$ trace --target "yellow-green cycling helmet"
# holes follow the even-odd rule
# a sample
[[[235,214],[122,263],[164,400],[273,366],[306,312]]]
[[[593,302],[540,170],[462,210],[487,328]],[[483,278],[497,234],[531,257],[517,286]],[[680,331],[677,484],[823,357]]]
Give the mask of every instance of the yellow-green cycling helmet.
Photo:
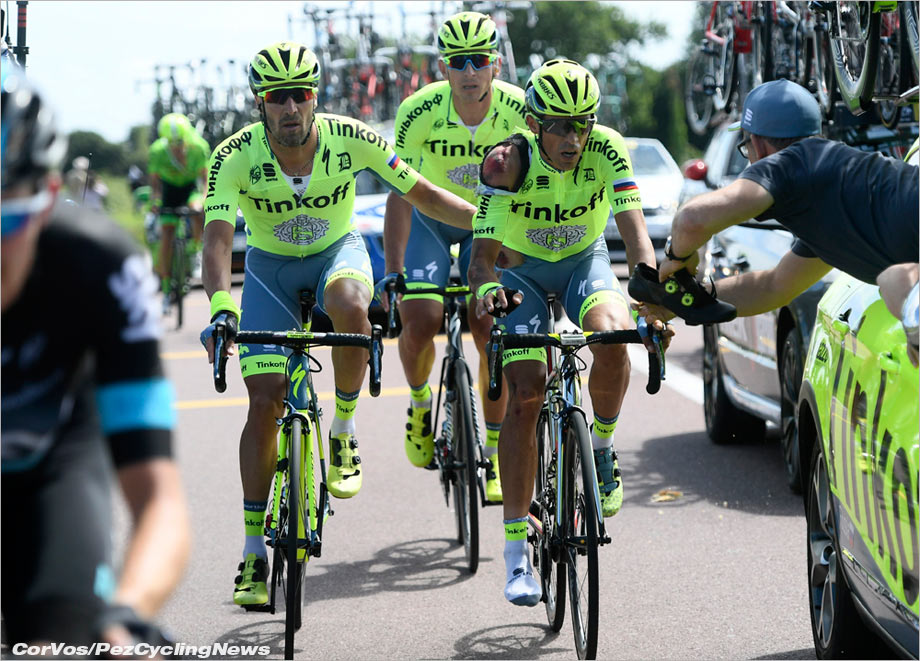
[[[536,115],[580,116],[594,114],[600,103],[600,90],[595,77],[586,69],[575,61],[566,59],[553,59],[546,62],[533,72],[525,88],[525,100],[528,111]]]
[[[186,141],[193,131],[190,121],[185,115],[178,113],[170,113],[163,116],[159,121],[157,126],[158,136],[166,139],[170,142]]]
[[[441,55],[445,56],[457,53],[486,50],[497,50],[498,44],[498,35],[495,23],[489,16],[478,12],[467,11],[456,14],[448,18],[441,26],[438,33],[437,47]]]
[[[278,42],[261,50],[252,58],[249,68],[249,82],[252,92],[256,94],[269,89],[301,87],[317,88],[320,80],[320,66],[315,54],[303,45],[293,42]]]

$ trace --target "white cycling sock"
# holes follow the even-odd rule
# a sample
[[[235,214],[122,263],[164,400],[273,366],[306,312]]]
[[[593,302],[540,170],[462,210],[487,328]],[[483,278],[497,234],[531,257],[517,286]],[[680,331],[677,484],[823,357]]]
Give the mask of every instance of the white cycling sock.
[[[354,416],[347,420],[343,420],[337,416],[334,416],[331,423],[330,436],[338,436],[346,433],[354,436],[356,429]]]
[[[243,552],[243,559],[245,560],[246,556],[251,553],[255,553],[259,557],[263,559],[267,559],[267,550],[264,535],[247,535],[245,538],[245,542]]]
[[[532,607],[539,603],[542,593],[542,588],[535,576],[530,562],[526,537],[527,522],[526,518],[505,521],[506,539],[505,549],[503,553],[506,567],[506,585],[504,589],[505,598],[515,605]],[[513,539],[515,528],[523,530],[524,538]]]

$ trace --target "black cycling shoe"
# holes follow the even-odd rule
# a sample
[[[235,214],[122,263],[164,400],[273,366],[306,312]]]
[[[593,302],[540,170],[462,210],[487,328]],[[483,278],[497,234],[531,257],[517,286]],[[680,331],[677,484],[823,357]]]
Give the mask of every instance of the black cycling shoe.
[[[736,307],[728,303],[717,299],[703,288],[686,269],[682,269],[673,274],[664,282],[659,282],[658,270],[651,267],[644,263],[638,263],[628,283],[628,291],[631,297],[639,301],[663,306],[691,325],[722,323],[733,320],[737,315]]]

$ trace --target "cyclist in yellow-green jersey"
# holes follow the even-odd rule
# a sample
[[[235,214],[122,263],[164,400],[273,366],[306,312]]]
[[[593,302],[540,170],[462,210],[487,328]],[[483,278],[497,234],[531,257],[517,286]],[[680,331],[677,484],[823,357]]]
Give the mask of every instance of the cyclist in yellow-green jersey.
[[[384,139],[360,121],[315,112],[320,70],[316,55],[300,44],[280,41],[257,52],[249,66],[249,82],[262,122],[248,126],[218,145],[211,156],[206,183],[203,284],[211,300],[211,324],[201,334],[213,362],[213,333],[217,321],[247,330],[283,330],[301,327],[299,290],[314,290],[318,307],[328,314],[336,332],[371,334],[367,313],[373,288],[369,256],[352,220],[356,174],[365,169],[430,215],[468,229],[475,209],[470,203],[435,186],[402,161]],[[234,592],[235,604],[250,606],[267,603],[267,554],[263,534],[265,511],[276,458],[276,419],[281,416],[286,384],[285,351],[273,345],[244,345],[240,350],[242,371],[249,396],[248,418],[240,440],[240,461],[246,538]],[[330,460],[327,483],[330,493],[339,498],[353,497],[361,487],[363,468],[358,455],[354,415],[368,357],[365,349],[335,347],[332,351],[335,382],[335,413],[329,434]],[[230,293],[230,260],[237,207],[241,208],[247,220],[248,244],[241,312]]]
[[[480,162],[488,149],[512,133],[526,129],[523,89],[497,79],[501,64],[496,25],[486,14],[464,11],[447,19],[438,32],[439,67],[446,80],[430,84],[404,100],[397,111],[395,148],[399,157],[433,182],[475,204]],[[447,286],[451,262],[450,251],[452,244],[459,244],[459,268],[465,284],[473,232],[446,226],[414,208],[393,193],[387,203],[384,238],[388,276],[381,283],[403,273],[409,293],[401,301],[402,330],[399,339],[399,353],[411,393],[405,437],[405,452],[412,463],[422,468],[432,462],[434,433],[431,422],[432,392],[428,382],[435,355],[434,338],[443,321],[442,297],[431,294],[412,294],[413,289]],[[502,500],[497,449],[501,421],[504,416],[504,398],[497,402],[482,398],[487,437],[483,455],[492,463],[486,474],[486,497],[491,501]],[[484,352],[490,326],[489,319],[470,317],[470,326],[480,357],[480,392],[485,393],[488,376]]]
[[[630,267],[639,261],[655,266],[655,255],[645,227],[640,198],[624,140],[615,130],[595,125],[600,96],[594,75],[574,61],[558,59],[547,62],[533,73],[526,88],[528,135],[514,135],[491,151],[482,162],[483,194],[476,217],[469,280],[477,295],[477,314],[482,315],[508,303],[503,286],[524,292],[515,296],[520,305],[503,320],[506,333],[539,333],[548,331],[547,293],[555,293],[571,320],[587,331],[621,330],[633,325],[627,302],[611,269],[603,234],[611,208],[624,240]],[[505,353],[503,369],[510,394],[499,446],[503,475],[506,579],[505,598],[517,605],[536,606],[542,594],[527,553],[527,515],[533,492],[536,469],[535,432],[546,380],[545,350],[528,349]],[[615,515],[622,503],[622,481],[612,438],[630,375],[630,362],[624,345],[591,345],[594,360],[588,385],[595,415],[591,434],[603,515]],[[501,251],[505,268],[496,279],[494,267]]]

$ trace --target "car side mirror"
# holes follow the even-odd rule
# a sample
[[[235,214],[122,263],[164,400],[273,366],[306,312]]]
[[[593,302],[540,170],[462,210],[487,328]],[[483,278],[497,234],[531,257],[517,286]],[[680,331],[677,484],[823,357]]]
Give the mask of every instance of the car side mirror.
[[[708,167],[702,159],[694,159],[684,164],[683,169],[683,173],[686,178],[697,181],[704,180],[708,171]]]

